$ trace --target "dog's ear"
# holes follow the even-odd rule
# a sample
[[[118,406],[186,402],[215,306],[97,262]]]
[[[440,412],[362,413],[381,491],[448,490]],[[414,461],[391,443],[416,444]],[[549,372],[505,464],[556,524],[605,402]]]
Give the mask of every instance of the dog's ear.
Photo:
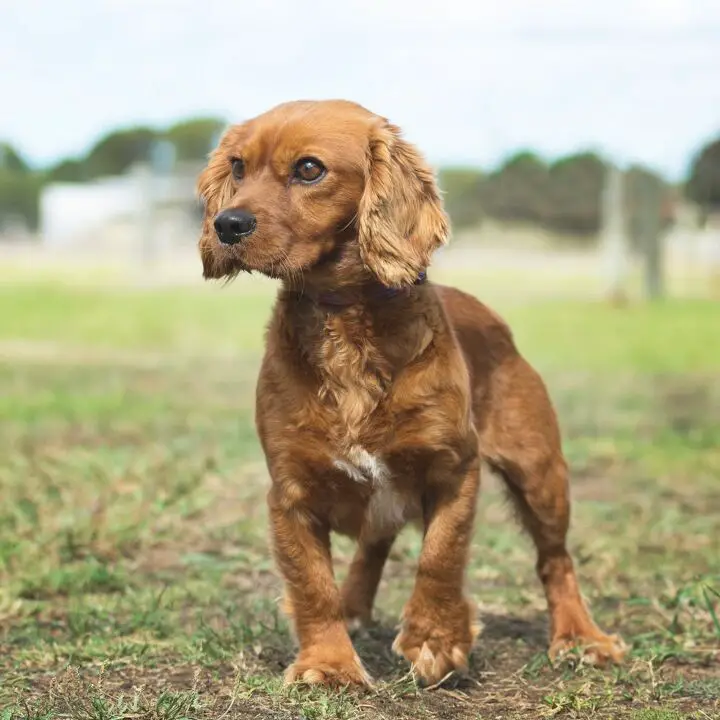
[[[215,279],[223,277],[228,274],[214,251],[217,241],[214,226],[214,219],[218,212],[228,203],[232,196],[232,186],[230,168],[221,142],[220,146],[211,153],[207,166],[200,174],[197,183],[197,191],[203,206],[203,214],[201,230],[198,246],[203,266],[203,275],[205,279]]]
[[[399,128],[384,120],[370,131],[366,184],[358,209],[358,237],[361,256],[365,265],[385,286],[396,287],[412,284],[428,265],[433,251],[448,241],[449,224],[432,171],[420,154],[412,145],[403,139]]]

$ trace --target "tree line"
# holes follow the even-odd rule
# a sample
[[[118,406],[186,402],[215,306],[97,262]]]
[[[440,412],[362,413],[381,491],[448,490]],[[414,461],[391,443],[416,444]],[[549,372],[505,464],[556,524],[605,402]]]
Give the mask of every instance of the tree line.
[[[456,229],[476,226],[488,218],[500,221],[532,224],[578,239],[593,240],[601,226],[603,194],[607,165],[606,160],[593,152],[576,153],[550,162],[527,150],[513,155],[489,173],[473,167],[443,167],[439,172],[440,184],[445,193],[446,207]],[[135,127],[116,130],[101,138],[83,156],[66,158],[44,169],[33,169],[11,145],[0,142],[0,229],[11,221],[20,221],[35,230],[39,219],[39,199],[43,186],[58,182],[82,183],[102,177],[124,174],[134,163],[149,160],[158,141],[164,141],[172,147],[176,160],[202,162],[225,124],[219,117],[186,119],[167,128]],[[661,223],[672,222],[673,199],[679,191],[705,211],[720,210],[720,136],[702,147],[692,159],[687,178],[680,188],[672,187],[658,174],[642,166],[632,166],[625,173],[625,211],[630,225],[639,221],[641,199],[651,193],[663,196]]]
[[[0,230],[12,223],[21,222],[33,230],[37,228],[39,220],[39,198],[44,186],[54,183],[83,183],[103,177],[121,175],[137,162],[146,161],[151,157],[153,149],[159,141],[166,141],[172,148],[177,161],[202,161],[207,155],[218,134],[226,124],[220,118],[191,118],[163,129],[147,127],[130,127],[111,132],[100,139],[83,156],[65,158],[47,168],[37,169],[31,167],[11,145],[0,142]]]
[[[547,162],[531,151],[523,151],[512,155],[493,171],[485,173],[475,168],[442,168],[439,173],[441,186],[446,193],[446,206],[456,228],[477,226],[486,218],[507,222],[527,223],[543,227],[558,234],[594,240],[602,222],[604,192],[607,174],[607,160],[592,152],[577,153]],[[623,184],[624,212],[631,238],[641,235],[638,228],[645,220],[648,197],[658,198],[658,222],[664,227],[672,222],[676,201],[683,197],[697,205],[705,215],[720,210],[720,135],[700,148],[691,160],[687,178],[678,186],[673,186],[657,173],[642,165],[633,165],[625,170]]]
[[[601,226],[603,215],[603,196],[607,175],[607,162],[598,155],[590,152],[574,154],[549,163],[530,152],[521,152],[510,157],[497,169],[487,174],[475,169],[445,168],[440,170],[440,183],[446,193],[446,205],[455,228],[478,226],[486,218],[504,222],[531,224],[580,241],[593,241]],[[663,225],[671,222],[673,189],[661,176],[642,166],[632,166],[624,174],[624,193],[625,215],[631,226],[640,222],[640,214],[645,211],[641,201],[647,192],[663,198],[660,209]]]

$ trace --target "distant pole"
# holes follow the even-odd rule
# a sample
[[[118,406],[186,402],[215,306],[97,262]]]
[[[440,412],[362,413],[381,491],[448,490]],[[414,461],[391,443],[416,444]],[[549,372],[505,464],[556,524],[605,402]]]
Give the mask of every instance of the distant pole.
[[[160,196],[160,189],[163,183],[162,179],[170,176],[175,165],[175,147],[171,142],[163,140],[154,143],[149,150],[149,164],[144,164],[140,172],[141,190],[143,196],[142,209],[142,254],[143,264],[146,270],[152,271],[156,265],[158,253],[157,222],[157,213]]]
[[[148,163],[144,162],[138,164],[135,169],[135,175],[139,195],[138,210],[138,219],[140,238],[140,262],[143,269],[150,272],[155,265],[154,246],[154,234],[155,226],[154,213],[155,209],[153,196],[154,186],[151,167]]]
[[[175,166],[176,152],[174,144],[166,140],[162,140],[154,143],[151,148],[150,155],[151,164],[153,171],[156,176],[167,176],[171,174]]]
[[[715,212],[711,212],[706,215],[705,228],[709,238],[710,264],[709,270],[710,278],[710,296],[715,299],[720,299],[720,213]]]
[[[638,188],[639,218],[639,245],[644,258],[645,294],[648,299],[653,300],[661,298],[665,292],[663,267],[664,251],[664,239],[662,229],[662,216],[664,197],[663,187],[660,183],[648,180],[640,183]]]
[[[0,169],[5,169],[6,162],[7,156],[6,148],[4,144],[0,144]],[[5,217],[0,215],[0,232],[3,232],[5,229]]]
[[[607,275],[606,297],[613,303],[624,304],[627,300],[626,286],[628,266],[627,237],[623,206],[623,171],[613,163],[607,163],[606,178],[602,198],[602,224],[600,236],[602,252],[605,258]]]

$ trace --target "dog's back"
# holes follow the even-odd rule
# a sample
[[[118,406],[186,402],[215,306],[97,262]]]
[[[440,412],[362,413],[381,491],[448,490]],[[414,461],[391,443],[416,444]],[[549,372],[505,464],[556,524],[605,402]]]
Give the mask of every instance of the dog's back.
[[[508,359],[518,355],[510,327],[497,313],[471,295],[453,287],[440,285],[435,285],[436,289],[467,360],[472,374],[477,378]]]

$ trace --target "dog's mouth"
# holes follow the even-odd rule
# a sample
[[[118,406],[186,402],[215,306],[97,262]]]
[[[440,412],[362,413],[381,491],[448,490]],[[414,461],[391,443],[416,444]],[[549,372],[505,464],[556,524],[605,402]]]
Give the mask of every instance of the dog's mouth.
[[[303,270],[292,266],[286,253],[271,254],[256,252],[252,248],[237,246],[226,246],[218,244],[224,265],[231,269],[232,274],[238,274],[242,272],[262,274],[270,278],[282,280],[297,275]]]
[[[322,238],[318,238],[317,244],[309,248],[305,246],[302,252],[297,248],[298,240],[291,236],[278,244],[268,243],[267,238],[253,237],[244,242],[233,244],[224,244],[217,239],[213,249],[217,264],[225,269],[224,274],[235,276],[241,273],[257,273],[272,279],[304,284],[306,276],[316,270],[327,273],[332,270],[332,266],[348,264],[343,260],[349,245],[345,242],[322,243]]]

